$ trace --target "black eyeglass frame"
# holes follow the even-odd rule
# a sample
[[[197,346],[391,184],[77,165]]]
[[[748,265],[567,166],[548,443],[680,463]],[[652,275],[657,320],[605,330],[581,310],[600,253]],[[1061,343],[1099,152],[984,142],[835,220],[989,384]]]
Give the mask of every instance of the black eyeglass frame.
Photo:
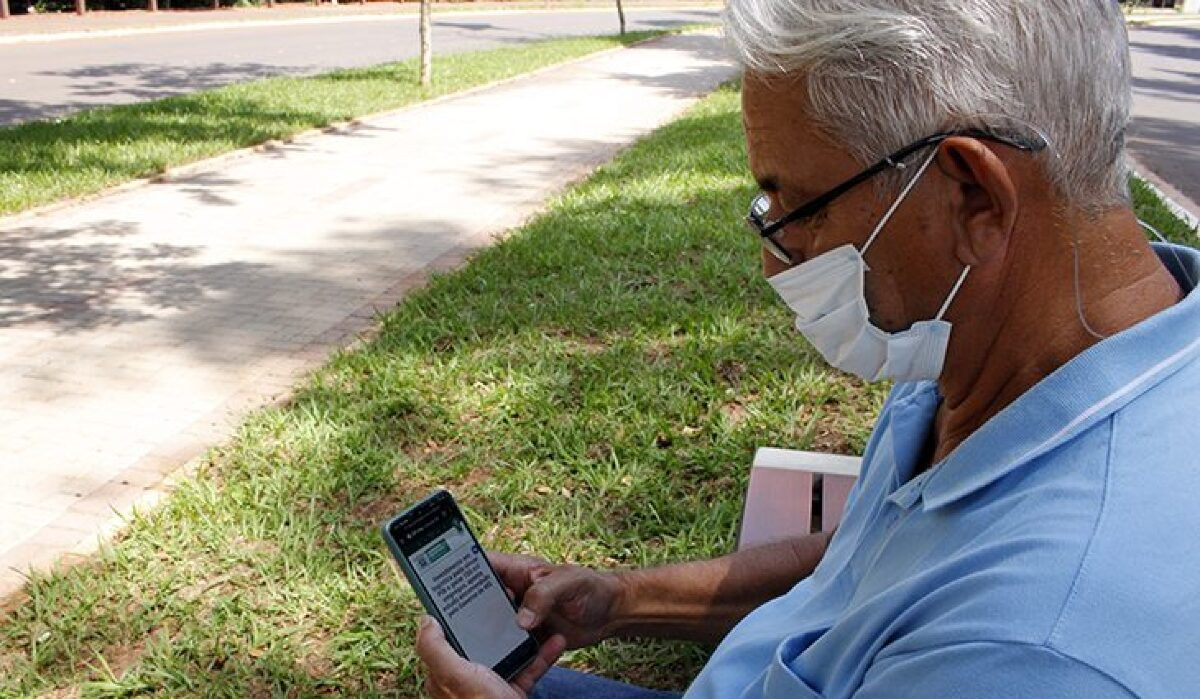
[[[929,146],[939,144],[950,137],[963,136],[996,142],[1027,152],[1038,152],[1047,146],[1043,140],[1031,142],[974,129],[965,129],[939,133],[918,140],[885,157],[857,174],[774,221],[767,221],[764,217],[770,206],[769,195],[761,192],[753,198],[746,220],[747,225],[761,236],[762,242],[769,252],[782,262],[791,265],[796,263],[789,252],[773,237],[790,223],[813,216],[836,199],[868,179],[889,168],[904,169],[905,160],[915,153]]]

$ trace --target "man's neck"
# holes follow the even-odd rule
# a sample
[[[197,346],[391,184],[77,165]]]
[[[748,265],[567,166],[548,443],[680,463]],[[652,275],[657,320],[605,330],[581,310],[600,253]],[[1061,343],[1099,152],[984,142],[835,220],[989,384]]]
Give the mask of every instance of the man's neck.
[[[996,272],[991,286],[1003,291],[964,307],[954,329],[939,387],[944,398],[935,420],[931,464],[940,461],[984,423],[1046,376],[1098,341],[1134,325],[1180,300],[1182,290],[1148,245],[1133,214],[1126,209],[1092,217],[1082,213],[1032,219],[1044,225],[1020,227],[1014,233],[1011,260],[1038,261],[1020,268],[1009,266]],[[1078,296],[1076,292],[1075,249],[1078,253]]]

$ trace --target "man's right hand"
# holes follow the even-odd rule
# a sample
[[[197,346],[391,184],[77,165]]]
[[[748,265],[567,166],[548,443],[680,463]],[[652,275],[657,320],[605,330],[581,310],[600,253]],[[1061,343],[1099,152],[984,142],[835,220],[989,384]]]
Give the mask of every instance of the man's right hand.
[[[520,605],[517,616],[518,624],[545,640],[555,635],[562,636],[568,649],[592,645],[613,635],[616,610],[625,590],[617,575],[597,572],[584,567],[571,565],[554,565],[537,557],[490,552],[489,559],[504,583]]]
[[[578,566],[554,565],[535,557],[496,553],[488,554],[495,568],[519,606],[518,623],[546,643],[560,637],[551,647],[580,648],[614,636],[675,639],[717,643],[754,608],[790,590],[799,581],[813,572],[828,547],[830,534],[805,535],[740,551],[708,561],[689,562],[607,574]]]

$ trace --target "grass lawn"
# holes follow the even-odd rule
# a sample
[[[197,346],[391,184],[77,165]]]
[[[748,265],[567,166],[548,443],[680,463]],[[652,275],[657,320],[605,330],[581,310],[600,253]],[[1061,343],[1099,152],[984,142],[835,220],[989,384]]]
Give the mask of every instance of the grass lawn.
[[[0,128],[0,216],[70,197],[93,193],[130,180],[162,173],[165,169],[276,139],[285,139],[300,132],[489,83],[605,49],[618,47],[670,32],[656,31],[613,36],[560,39],[486,51],[435,56],[433,85],[429,90],[419,87],[417,59],[380,66],[339,71],[311,77],[282,77],[238,84],[206,92],[131,105],[93,109],[60,119]]]
[[[114,544],[81,566],[31,581],[27,597],[0,612],[0,696],[419,696],[419,673],[410,646],[420,605],[389,569],[378,523],[440,484],[455,491],[486,546],[604,567],[639,566],[731,551],[747,467],[754,448],[764,444],[859,453],[886,392],[827,369],[791,328],[789,315],[759,276],[758,246],[739,223],[754,186],[746,172],[736,89],[726,88],[699,104],[686,117],[652,135],[551,204],[547,212],[455,273],[441,276],[382,318],[379,334],[356,350],[342,353],[302,385],[289,405],[259,412],[159,509],[136,518]],[[570,664],[658,687],[681,688],[707,656],[705,647],[668,643],[609,643],[570,655]]]

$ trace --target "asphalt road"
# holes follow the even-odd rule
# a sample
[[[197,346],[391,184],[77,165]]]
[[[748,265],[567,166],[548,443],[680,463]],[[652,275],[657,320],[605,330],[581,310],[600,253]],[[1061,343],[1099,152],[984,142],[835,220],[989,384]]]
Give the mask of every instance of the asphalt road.
[[[1200,199],[1200,27],[1187,27],[1154,27],[1130,31],[1130,44],[1133,61],[1134,118],[1128,137],[1129,150],[1141,166],[1151,171],[1160,180],[1186,199],[1179,202],[1200,216]]]
[[[414,57],[418,52],[417,19],[412,17],[382,17],[375,21],[204,29],[183,33],[167,33],[0,45],[0,125],[53,117],[95,105],[144,101],[272,75],[317,73],[339,68],[372,65]],[[601,11],[548,13],[464,13],[434,18],[434,54],[478,50],[556,37],[618,33],[616,10]],[[631,10],[627,12],[629,30],[653,29],[719,20],[716,9],[689,9],[673,11]]]

